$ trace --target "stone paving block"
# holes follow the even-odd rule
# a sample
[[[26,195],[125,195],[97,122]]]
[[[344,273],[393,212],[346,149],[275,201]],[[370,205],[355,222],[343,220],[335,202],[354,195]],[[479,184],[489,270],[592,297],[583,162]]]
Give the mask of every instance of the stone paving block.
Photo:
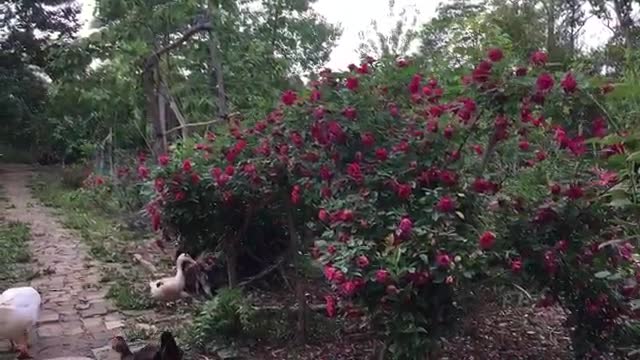
[[[43,324],[48,323],[55,322],[59,321],[60,317],[60,316],[57,312],[49,310],[44,310],[40,315],[38,320],[38,324]]]
[[[51,324],[46,324],[42,325],[37,328],[37,332],[38,336],[43,337],[51,337],[60,336],[63,332],[62,326],[58,323],[55,323]]]
[[[107,314],[108,310],[106,304],[103,302],[99,302],[101,303],[96,303],[90,304],[90,306],[87,310],[83,310],[81,313],[83,318]]]

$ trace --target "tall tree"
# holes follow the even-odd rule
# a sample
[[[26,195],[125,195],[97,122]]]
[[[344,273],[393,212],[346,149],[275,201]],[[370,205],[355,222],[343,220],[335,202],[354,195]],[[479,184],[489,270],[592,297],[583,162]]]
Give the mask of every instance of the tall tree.
[[[361,31],[359,34],[360,44],[358,50],[360,57],[373,56],[378,58],[392,56],[394,57],[406,55],[412,50],[411,48],[415,43],[418,33],[416,30],[417,20],[420,12],[414,7],[416,6],[403,8],[400,12],[396,14],[396,4],[395,0],[389,0],[388,5],[388,18],[394,20],[394,25],[388,34],[383,33],[379,28],[378,21],[373,20],[369,31]],[[408,13],[414,14],[409,18]]]
[[[73,39],[79,27],[77,19],[79,8],[72,0],[8,0],[0,3],[0,78],[3,85],[0,91],[0,141],[22,147],[33,145],[35,132],[41,124],[47,93],[46,86],[48,77],[45,71],[50,59],[49,54],[56,48]]]

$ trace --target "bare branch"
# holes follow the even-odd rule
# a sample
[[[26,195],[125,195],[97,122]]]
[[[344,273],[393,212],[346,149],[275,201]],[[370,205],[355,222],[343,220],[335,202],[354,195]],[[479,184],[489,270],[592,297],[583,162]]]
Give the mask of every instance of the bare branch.
[[[161,56],[166,53],[178,47],[196,34],[200,32],[209,31],[213,30],[213,26],[209,23],[201,23],[190,28],[178,39],[171,43],[166,46],[159,49],[149,56],[145,62],[144,70],[146,71],[157,64]]]

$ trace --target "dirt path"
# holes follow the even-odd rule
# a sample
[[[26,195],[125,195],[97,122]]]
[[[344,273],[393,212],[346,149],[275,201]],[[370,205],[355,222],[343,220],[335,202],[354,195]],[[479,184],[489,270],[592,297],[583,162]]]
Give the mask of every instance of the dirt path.
[[[42,311],[33,342],[32,354],[37,360],[73,356],[83,356],[94,357],[94,349],[106,346],[111,337],[120,332],[124,325],[122,317],[105,298],[107,288],[100,288],[101,270],[99,264],[88,257],[85,247],[73,233],[62,226],[50,209],[39,204],[32,196],[28,185],[33,169],[25,166],[11,165],[0,165],[0,185],[4,187],[7,197],[12,205],[5,213],[7,219],[26,223],[30,225],[32,234],[31,248],[34,270],[40,271],[41,275],[31,281],[31,285],[39,291],[42,296]]]

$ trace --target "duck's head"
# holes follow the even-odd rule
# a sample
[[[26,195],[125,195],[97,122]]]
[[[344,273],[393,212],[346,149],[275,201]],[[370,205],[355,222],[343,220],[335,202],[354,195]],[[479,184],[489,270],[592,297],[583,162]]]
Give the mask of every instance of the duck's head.
[[[195,260],[192,259],[191,256],[186,253],[182,253],[178,256],[177,260],[177,264],[181,265],[185,263],[186,262],[195,263]]]

